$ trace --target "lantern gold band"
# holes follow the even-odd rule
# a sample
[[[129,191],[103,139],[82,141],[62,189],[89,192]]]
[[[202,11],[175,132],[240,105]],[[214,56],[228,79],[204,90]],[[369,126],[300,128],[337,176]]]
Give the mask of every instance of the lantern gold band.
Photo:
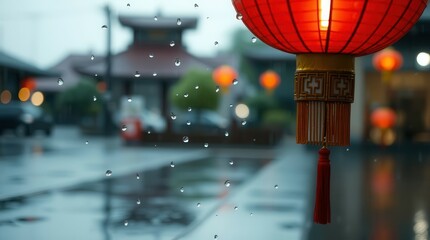
[[[350,55],[338,54],[297,54],[296,59],[296,70],[299,71],[316,70],[320,71],[324,70],[331,71],[329,70],[340,71],[349,71],[354,72],[354,56]]]

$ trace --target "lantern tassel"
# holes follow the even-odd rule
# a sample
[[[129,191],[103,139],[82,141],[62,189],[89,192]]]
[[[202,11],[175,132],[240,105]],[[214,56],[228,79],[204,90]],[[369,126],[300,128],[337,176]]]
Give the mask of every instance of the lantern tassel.
[[[330,196],[330,162],[329,158],[330,150],[323,146],[319,151],[318,169],[317,176],[316,193],[314,213],[314,222],[318,224],[326,224],[330,223],[331,219]]]

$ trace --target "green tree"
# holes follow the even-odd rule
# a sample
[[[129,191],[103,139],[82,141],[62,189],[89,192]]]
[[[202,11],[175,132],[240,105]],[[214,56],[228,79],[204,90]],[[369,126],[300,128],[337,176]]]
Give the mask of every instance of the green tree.
[[[215,110],[218,106],[220,95],[220,93],[215,91],[216,85],[212,79],[211,73],[207,71],[195,70],[190,70],[172,87],[169,94],[171,103],[176,107],[182,110],[186,110],[190,107],[194,110]]]

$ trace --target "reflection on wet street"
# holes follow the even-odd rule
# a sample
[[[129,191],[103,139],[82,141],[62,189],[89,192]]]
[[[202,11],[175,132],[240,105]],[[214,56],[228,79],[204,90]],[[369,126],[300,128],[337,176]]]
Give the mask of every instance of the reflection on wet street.
[[[339,148],[332,152],[332,223],[328,225],[312,225],[308,239],[339,239],[402,240],[412,239],[419,240],[430,240],[429,231],[430,209],[430,152],[427,145],[409,145],[405,144],[384,149],[375,147],[351,149],[347,151],[343,148]]]

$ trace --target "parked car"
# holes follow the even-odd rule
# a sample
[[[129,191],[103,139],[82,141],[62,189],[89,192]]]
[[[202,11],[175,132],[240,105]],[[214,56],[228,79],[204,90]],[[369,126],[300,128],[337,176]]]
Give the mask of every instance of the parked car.
[[[42,108],[35,106],[29,103],[16,102],[12,102],[7,104],[0,104],[0,133],[7,129],[14,130],[16,134],[21,135],[29,136],[33,135],[36,131],[41,130],[47,135],[51,135],[53,126],[53,121],[52,116],[44,112]]]
[[[205,133],[207,134],[210,133],[218,133],[223,132],[227,129],[229,125],[229,121],[218,113],[214,111],[207,110],[203,110],[199,112],[192,110],[194,111],[184,113],[178,116],[176,120],[173,123],[173,127],[176,132],[191,132],[189,131]]]

